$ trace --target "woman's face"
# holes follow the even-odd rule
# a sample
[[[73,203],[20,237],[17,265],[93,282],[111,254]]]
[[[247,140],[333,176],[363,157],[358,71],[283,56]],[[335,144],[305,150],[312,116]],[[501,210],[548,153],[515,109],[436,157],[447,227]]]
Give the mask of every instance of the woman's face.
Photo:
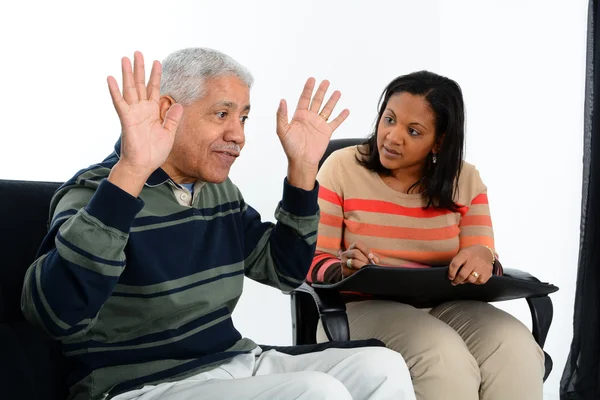
[[[435,136],[434,114],[424,97],[402,92],[391,96],[379,122],[377,129],[377,143],[381,164],[386,168],[394,172],[405,169],[416,170],[421,170],[425,164],[426,158],[432,151],[437,153],[437,147]]]

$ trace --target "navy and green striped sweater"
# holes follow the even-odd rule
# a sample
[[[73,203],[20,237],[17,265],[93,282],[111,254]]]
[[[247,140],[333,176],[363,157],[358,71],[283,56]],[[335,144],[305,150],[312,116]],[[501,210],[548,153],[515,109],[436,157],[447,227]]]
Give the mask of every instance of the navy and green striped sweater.
[[[242,292],[244,275],[263,283],[285,290],[299,285],[306,276],[314,252],[319,216],[317,201],[318,186],[307,192],[284,182],[283,198],[276,211],[277,224],[262,222],[258,213],[245,203],[237,187],[229,180],[219,184],[205,184],[195,196],[191,206],[183,206],[176,199],[172,188],[177,186],[161,168],[152,174],[138,198],[134,198],[105,179],[118,159],[119,147],[118,142],[114,153],[101,163],[81,171],[58,190],[51,203],[49,232],[40,248],[39,257],[27,271],[22,296],[22,309],[28,320],[62,342],[64,354],[73,362],[74,368],[70,375],[71,399],[90,399],[107,398],[145,385],[183,378],[226,362],[235,355],[252,350],[257,345],[239,334],[232,322],[231,315]]]

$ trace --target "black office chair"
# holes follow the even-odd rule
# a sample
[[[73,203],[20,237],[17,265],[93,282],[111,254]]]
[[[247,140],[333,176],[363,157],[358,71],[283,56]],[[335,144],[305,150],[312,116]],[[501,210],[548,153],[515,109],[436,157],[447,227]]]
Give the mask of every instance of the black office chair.
[[[63,357],[59,344],[49,339],[41,332],[33,328],[25,321],[20,308],[20,298],[25,272],[35,259],[39,247],[46,234],[50,200],[60,183],[13,181],[0,180],[0,219],[3,233],[0,242],[0,313],[0,362],[2,373],[0,378],[5,380],[1,385],[6,398],[61,400],[67,399],[68,391],[66,383],[67,363]]]
[[[491,302],[525,298],[529,306],[532,317],[532,333],[537,343],[543,348],[553,318],[553,307],[549,294],[557,291],[558,287],[548,283],[543,283],[533,276],[525,272],[513,269],[504,269],[504,276],[494,276],[484,285],[464,285],[452,286],[447,277],[448,267],[421,269],[380,267],[373,265],[364,267],[351,276],[335,284],[311,284],[305,283],[291,293],[293,334],[294,344],[310,344],[316,342],[316,331],[319,318],[322,322],[324,330],[329,340],[343,341],[350,340],[349,328],[344,298],[342,292],[357,292],[371,295],[371,298],[392,300],[419,307],[433,307],[443,302],[455,300],[477,300]],[[364,139],[337,139],[331,141],[319,165],[335,150],[362,143]],[[545,352],[545,381],[554,366],[551,357]]]

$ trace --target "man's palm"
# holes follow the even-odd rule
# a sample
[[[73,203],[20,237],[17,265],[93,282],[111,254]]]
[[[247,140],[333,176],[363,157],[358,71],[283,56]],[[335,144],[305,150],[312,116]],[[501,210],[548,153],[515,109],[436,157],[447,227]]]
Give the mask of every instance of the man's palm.
[[[292,120],[288,124],[287,107],[286,101],[282,100],[277,113],[277,132],[287,157],[289,160],[301,163],[316,168],[326,149],[332,134],[349,115],[349,110],[343,110],[331,123],[326,122],[342,94],[336,90],[319,113],[325,94],[329,85],[329,81],[323,81],[320,85],[311,102],[311,98],[315,83],[314,78],[308,78]]]
[[[122,140],[121,160],[128,166],[148,175],[161,166],[166,160],[173,145],[176,130],[183,113],[182,105],[176,104],[172,105],[163,122],[160,115],[159,101],[160,97],[160,83],[161,67],[158,61],[154,62],[147,87],[145,83],[144,59],[141,53],[136,52],[134,56],[134,69],[132,74],[131,63],[125,56],[122,60],[123,86],[123,95],[121,96],[116,80],[112,77],[108,78],[109,90],[122,127]]]

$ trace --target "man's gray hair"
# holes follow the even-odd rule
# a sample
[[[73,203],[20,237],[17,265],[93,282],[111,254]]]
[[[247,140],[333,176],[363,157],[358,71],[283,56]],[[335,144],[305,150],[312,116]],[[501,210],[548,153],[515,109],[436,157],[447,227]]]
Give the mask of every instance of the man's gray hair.
[[[177,102],[185,106],[195,102],[205,94],[206,83],[210,78],[232,75],[236,76],[250,88],[253,83],[253,77],[247,69],[229,56],[216,50],[205,48],[187,48],[169,54],[162,63],[161,95],[170,95]]]

